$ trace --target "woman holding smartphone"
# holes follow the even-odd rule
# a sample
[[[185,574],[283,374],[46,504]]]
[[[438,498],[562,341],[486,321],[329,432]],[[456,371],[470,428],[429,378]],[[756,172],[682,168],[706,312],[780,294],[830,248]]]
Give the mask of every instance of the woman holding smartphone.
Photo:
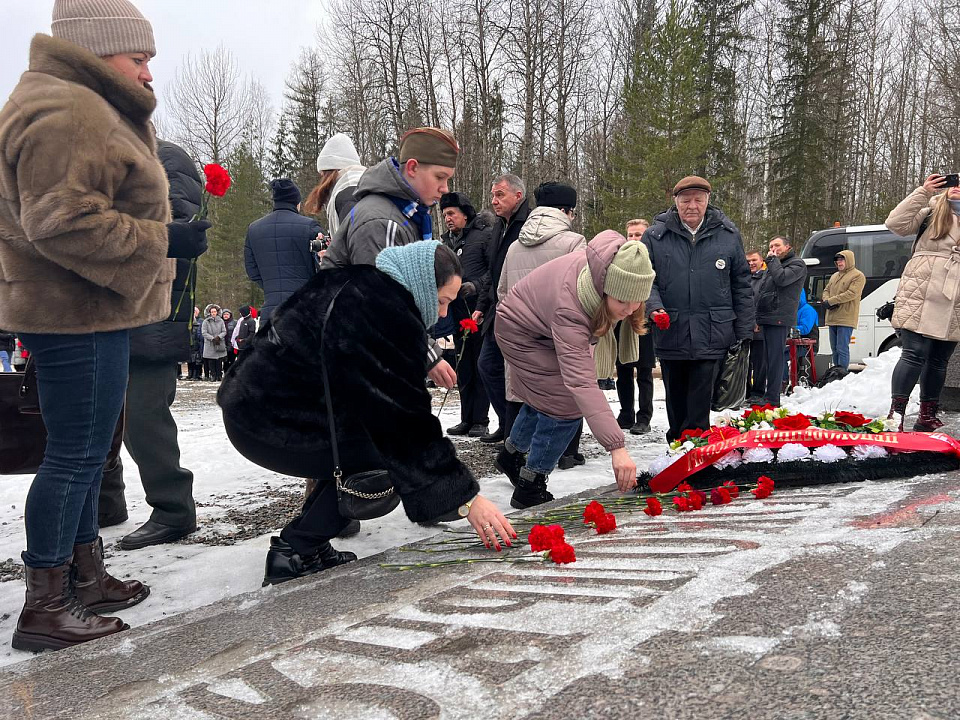
[[[944,384],[947,366],[960,338],[960,204],[960,192],[956,174],[946,176],[932,174],[889,214],[885,224],[891,230],[901,235],[917,234],[913,255],[903,271],[896,297],[891,325],[899,329],[903,351],[892,376],[892,401],[890,416],[905,413],[908,399],[916,384],[920,384],[920,413],[913,427],[913,431],[932,432],[944,425],[937,417],[940,395]]]

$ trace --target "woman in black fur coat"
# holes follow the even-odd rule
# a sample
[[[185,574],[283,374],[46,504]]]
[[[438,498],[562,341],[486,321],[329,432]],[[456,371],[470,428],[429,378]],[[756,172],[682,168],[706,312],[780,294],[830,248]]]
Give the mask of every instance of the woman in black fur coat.
[[[275,584],[357,559],[354,554],[334,550],[329,542],[350,522],[338,513],[325,397],[319,359],[321,335],[326,332],[324,357],[329,375],[343,476],[366,470],[387,469],[410,521],[427,522],[458,513],[467,518],[487,547],[509,546],[516,533],[495,505],[478,494],[479,486],[469,469],[458,460],[454,449],[431,410],[431,398],[424,385],[427,370],[427,326],[433,325],[457,296],[461,283],[459,262],[451,250],[433,240],[383,250],[375,266],[357,265],[321,272],[283,303],[254,337],[250,351],[242,354],[217,393],[228,437],[241,454],[260,466],[285,475],[320,479],[297,517],[272,539],[263,584]],[[336,301],[327,324],[323,320],[334,296]]]

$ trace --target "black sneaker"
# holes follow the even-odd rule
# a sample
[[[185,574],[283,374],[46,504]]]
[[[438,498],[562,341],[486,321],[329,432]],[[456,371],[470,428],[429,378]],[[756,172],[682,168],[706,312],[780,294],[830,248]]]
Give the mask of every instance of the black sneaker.
[[[630,433],[634,435],[643,435],[648,433],[651,431],[651,427],[649,423],[642,423],[638,422],[630,428]]]
[[[525,466],[526,459],[525,455],[519,451],[511,452],[504,447],[499,453],[494,463],[496,469],[500,472],[507,476],[511,483],[516,487],[519,481],[521,469]]]
[[[547,491],[547,484],[548,476],[541,473],[535,473],[525,467],[521,470],[521,476],[510,502],[512,508],[523,509],[555,500],[553,495]]]
[[[261,586],[277,584],[316,573],[358,559],[354,553],[336,551],[328,542],[324,542],[316,552],[309,556],[302,556],[280,538],[271,536],[270,548],[266,560],[264,579]]]
[[[558,462],[558,468],[562,470],[572,469],[572,468],[585,464],[585,457],[580,453],[574,453],[576,454],[562,456]]]
[[[446,429],[446,433],[451,436],[465,436],[471,429],[470,423],[465,422],[461,422]]]
[[[495,444],[501,442],[503,442],[504,438],[503,430],[499,427],[496,431],[483,435],[479,438],[482,443],[489,444]]]
[[[470,437],[477,438],[481,438],[488,434],[488,424],[476,424],[469,428],[467,435]]]
[[[614,390],[616,389],[615,380],[607,378],[609,379],[598,379],[598,384],[599,388],[605,391]]]

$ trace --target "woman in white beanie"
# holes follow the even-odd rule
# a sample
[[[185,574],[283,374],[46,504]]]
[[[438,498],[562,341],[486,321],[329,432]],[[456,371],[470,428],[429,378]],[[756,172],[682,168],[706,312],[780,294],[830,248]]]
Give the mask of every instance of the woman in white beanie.
[[[122,619],[99,615],[133,606],[148,596],[150,589],[138,581],[119,581],[105,571],[97,514],[102,471],[124,402],[129,364],[129,329],[167,319],[176,265],[166,256],[174,244],[198,244],[205,223],[170,223],[167,178],[157,155],[151,116],[156,106],[148,64],[156,52],[151,25],[128,0],[55,0],[51,35],[36,34],[30,48],[29,68],[0,112],[0,235],[0,326],[14,330],[29,350],[37,370],[40,405],[48,435],[44,459],[29,490],[24,510],[27,547],[23,555],[27,592],[11,645],[22,650],[61,649],[128,629]]]
[[[356,203],[353,192],[366,169],[362,164],[354,144],[348,136],[342,133],[337,133],[327,140],[318,156],[317,165],[319,176],[318,183],[309,194],[304,205],[304,213],[310,215],[318,215],[325,208],[328,235],[332,238],[340,227],[340,221]]]

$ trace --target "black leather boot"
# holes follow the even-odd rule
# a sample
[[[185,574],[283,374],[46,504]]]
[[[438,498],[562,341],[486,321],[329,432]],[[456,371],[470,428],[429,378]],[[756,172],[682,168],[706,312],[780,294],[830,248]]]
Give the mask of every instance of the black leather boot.
[[[27,590],[25,602],[12,641],[12,648],[36,652],[49,649],[57,650],[100,638],[128,629],[128,625],[118,618],[98,616],[85,607],[77,597],[72,583],[73,565],[69,562],[55,568],[25,568]]]
[[[541,473],[537,473],[525,467],[520,472],[519,480],[510,502],[511,506],[518,509],[522,509],[552,501],[555,497],[547,491],[547,481],[549,476]]]
[[[264,580],[262,586],[277,584],[316,573],[336,566],[357,560],[355,553],[336,551],[328,542],[324,542],[313,555],[302,556],[279,537],[273,536],[271,540],[270,548],[266,559]]]
[[[496,469],[507,476],[511,483],[516,487],[519,481],[521,469],[524,467],[526,460],[526,455],[518,451],[511,451],[504,447],[499,453],[494,463]]]

